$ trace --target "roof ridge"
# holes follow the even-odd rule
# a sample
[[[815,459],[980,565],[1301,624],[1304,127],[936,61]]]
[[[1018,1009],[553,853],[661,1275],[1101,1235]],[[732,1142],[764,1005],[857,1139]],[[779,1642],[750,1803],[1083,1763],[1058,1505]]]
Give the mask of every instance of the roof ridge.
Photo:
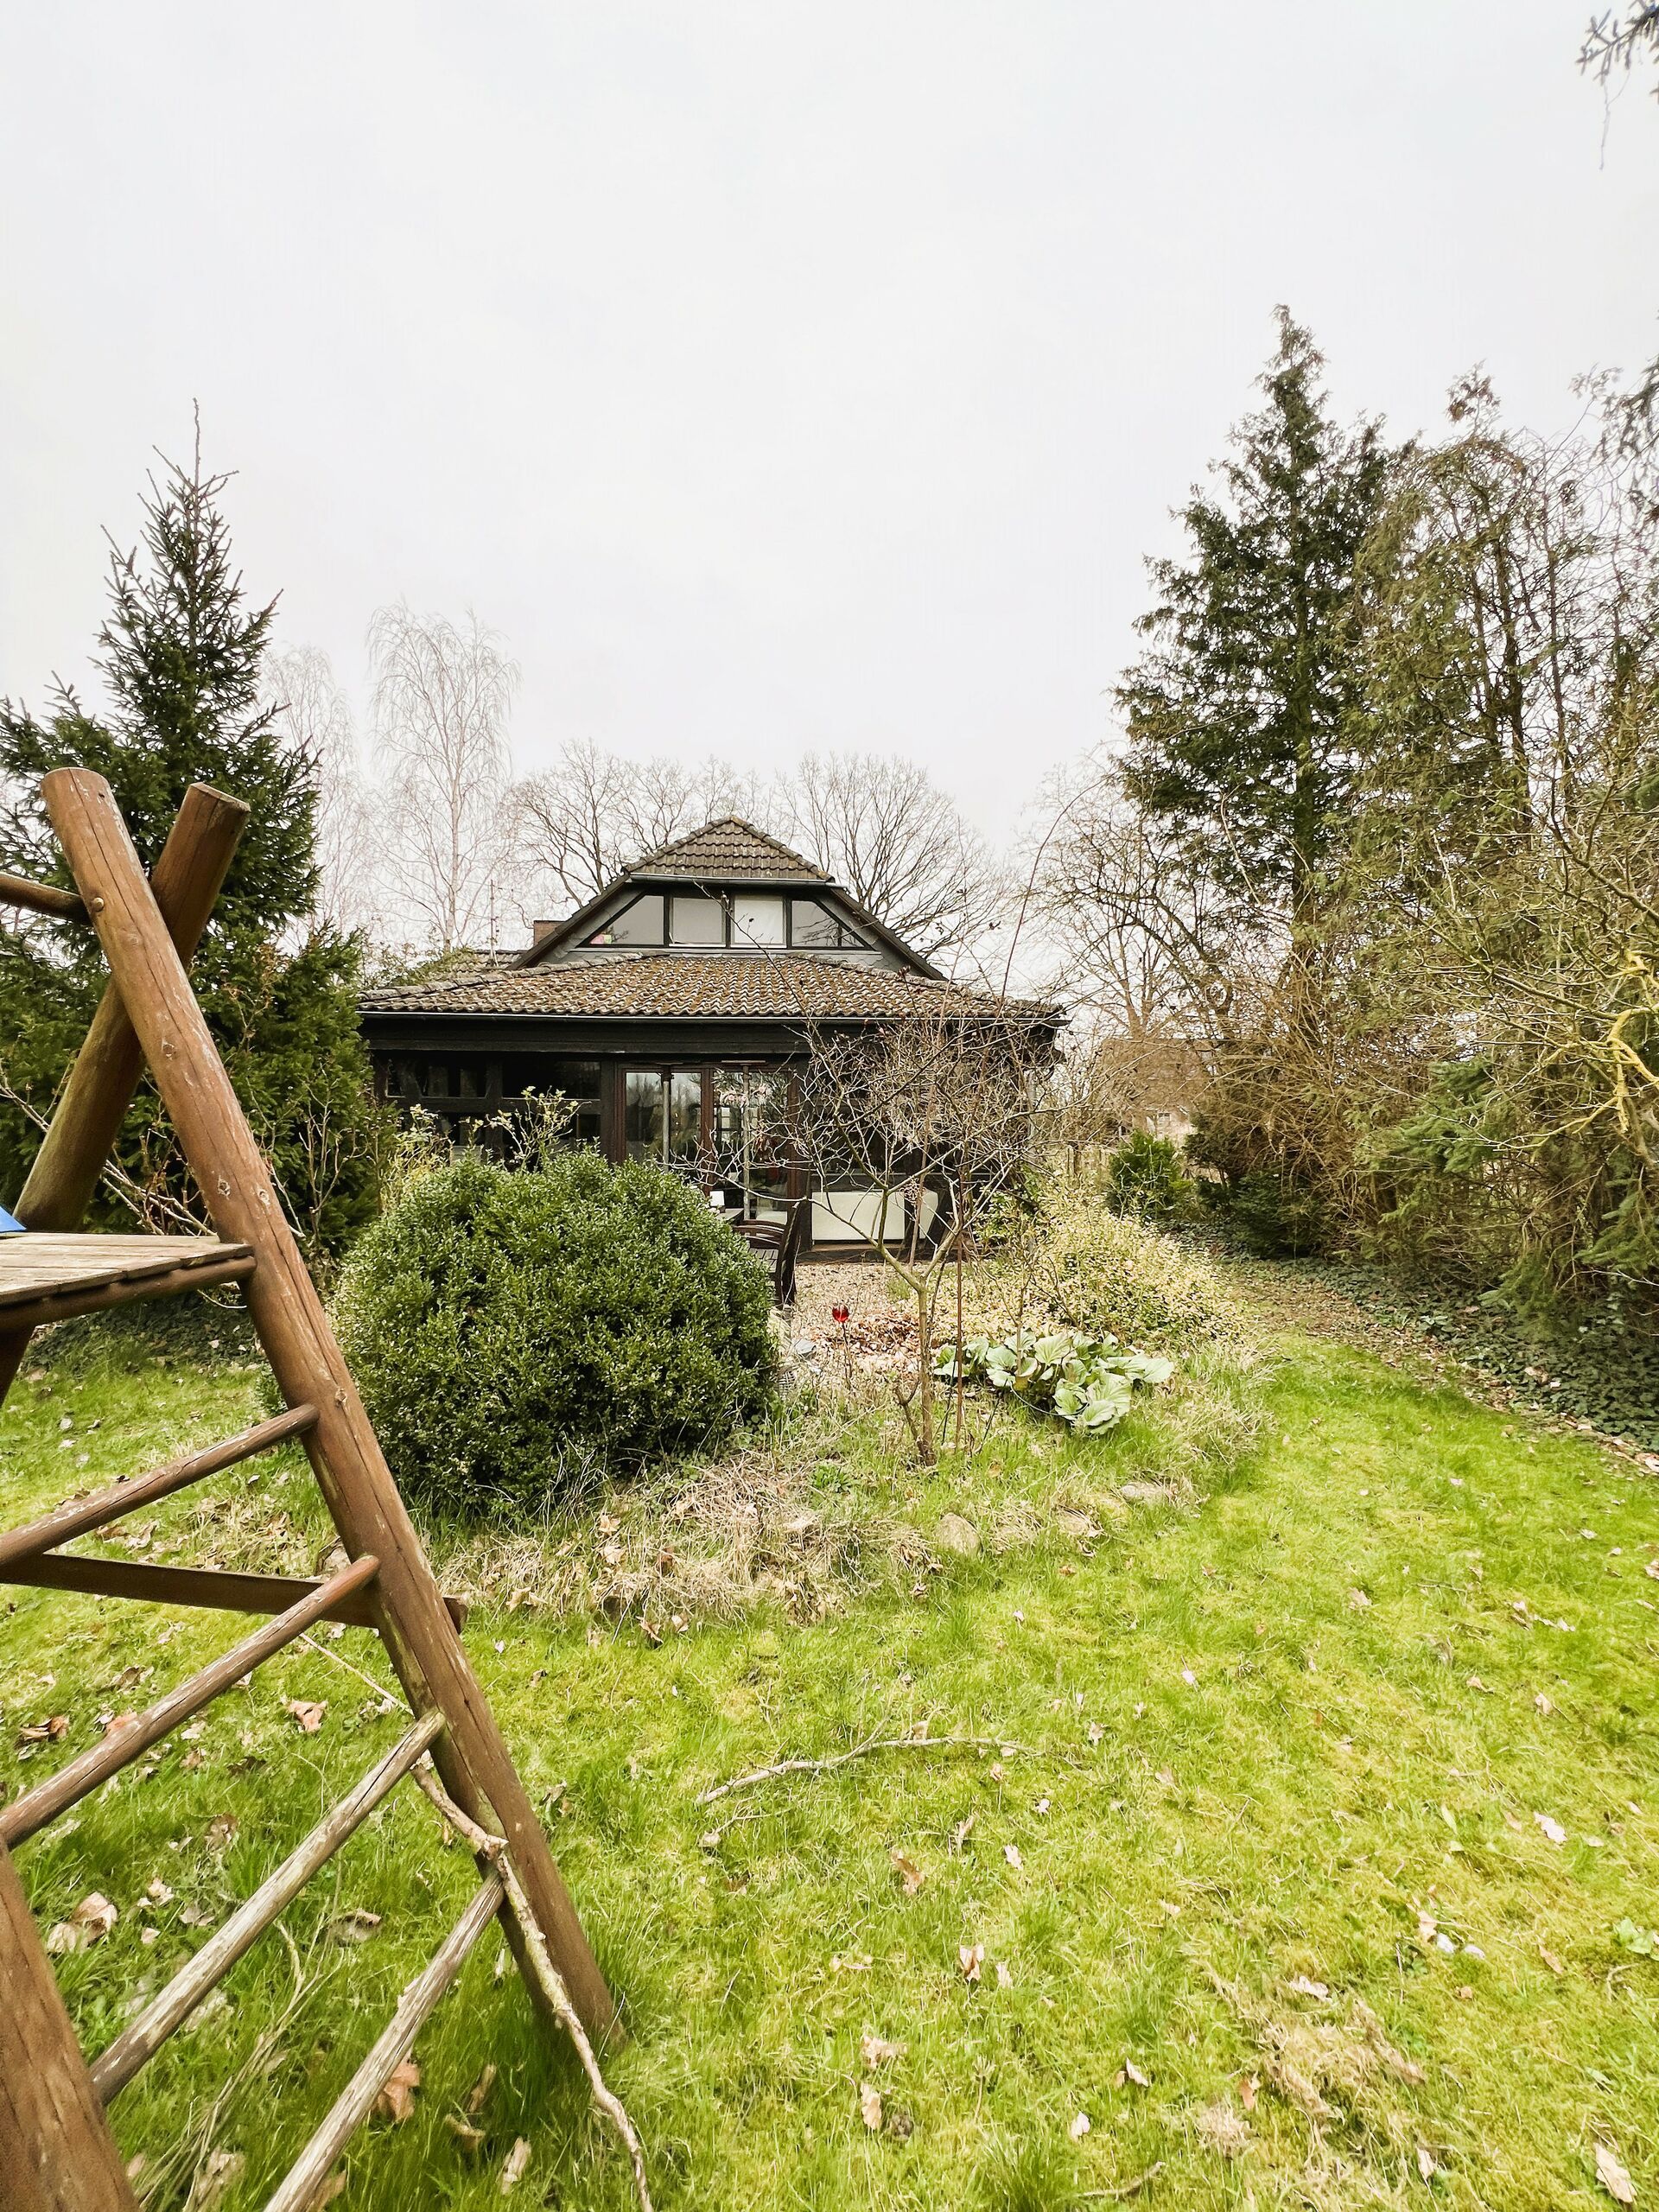
[[[744,816],[729,813],[714,817],[662,843],[627,864],[620,872],[618,880],[637,874],[720,830],[738,830],[778,855],[787,860],[821,882],[829,883],[834,880],[805,855],[785,843],[783,840]]]

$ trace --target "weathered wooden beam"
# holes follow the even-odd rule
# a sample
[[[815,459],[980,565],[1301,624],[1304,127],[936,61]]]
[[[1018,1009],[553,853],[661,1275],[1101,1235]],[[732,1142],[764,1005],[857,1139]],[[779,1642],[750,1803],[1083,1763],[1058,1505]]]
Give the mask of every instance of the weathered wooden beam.
[[[144,1475],[122,1480],[87,1497],[67,1502],[36,1521],[0,1534],[0,1570],[111,1524],[186,1487],[308,1432],[315,1424],[316,1408],[309,1404],[294,1408],[220,1442],[175,1459]]]
[[[8,2212],[136,2212],[137,2202],[90,2078],[21,1882],[8,1853],[0,1847],[0,2202]]]
[[[474,1817],[486,1802],[508,1844],[554,1960],[590,2033],[603,2034],[615,2023],[615,2009],[524,1786],[467,1658],[302,1255],[164,925],[107,783],[89,771],[61,769],[42,779],[44,800],[215,1228],[225,1240],[248,1243],[258,1258],[245,1294],[257,1330],[287,1402],[317,1403],[320,1418],[306,1447],[348,1554],[376,1554],[381,1631],[413,1709],[440,1707],[448,1724],[433,1754],[453,1796]]]
[[[71,1230],[79,1226],[143,1072],[142,1050],[113,982],[108,986],[71,1070],[49,1126],[12,1212],[30,1230]],[[182,959],[188,963],[199,942],[250,814],[246,804],[204,785],[188,788],[150,880],[153,894]],[[30,1331],[10,1326],[0,1336],[0,1401],[3,1399],[28,1346]],[[79,918],[88,918],[80,898],[64,893]]]
[[[253,1254],[235,1252],[224,1259],[186,1263],[123,1277],[92,1287],[46,1292],[30,1299],[9,1301],[3,1310],[8,1329],[22,1332],[25,1342],[33,1330],[60,1320],[144,1300],[155,1300],[247,1279],[257,1264]]]
[[[500,1875],[493,1872],[487,1875],[432,1961],[404,1992],[391,2019],[288,2175],[265,2204],[264,2212],[307,2212],[346,2145],[367,2116],[376,2096],[410,2050],[417,2033],[456,1977],[471,1950],[503,1906],[505,1892]]]
[[[321,1579],[286,1577],[59,1554],[49,1554],[0,1568],[0,1586],[35,1587],[141,1602],[267,1615],[278,1614],[324,1586]],[[369,1592],[358,1591],[342,1599],[322,1618],[347,1626],[378,1627],[378,1617]],[[445,1595],[444,1603],[458,1629],[465,1624],[468,1604],[459,1596]]]
[[[0,904],[12,905],[53,918],[87,921],[89,918],[82,900],[75,893],[38,883],[9,872],[0,871]]]
[[[68,1763],[58,1773],[0,1810],[0,1843],[10,1848],[33,1834],[138,1757],[173,1729],[326,1616],[335,1604],[373,1579],[378,1562],[372,1556],[363,1556],[326,1581],[284,1612],[243,1640],[126,1725]]]
[[[97,2058],[91,2069],[99,2098],[106,2105],[222,1980],[270,1924],[413,1767],[443,1727],[442,1716],[435,1710],[423,1716],[309,1834]]]

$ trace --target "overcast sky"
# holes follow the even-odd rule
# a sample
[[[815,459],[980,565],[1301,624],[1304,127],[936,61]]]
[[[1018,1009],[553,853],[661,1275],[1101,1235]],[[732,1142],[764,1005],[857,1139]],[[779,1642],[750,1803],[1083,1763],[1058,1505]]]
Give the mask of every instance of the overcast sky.
[[[923,760],[995,831],[1053,765],[1097,738],[1146,594],[1141,557],[1173,542],[1166,512],[1218,450],[1270,346],[1275,301],[1313,325],[1342,410],[1381,409],[1399,433],[1433,423],[1450,379],[1484,361],[1515,416],[1548,429],[1572,419],[1573,373],[1659,352],[1659,106],[1635,86],[1611,110],[1573,68],[1588,0],[1190,0],[1187,6],[850,0],[245,7],[60,3],[5,9],[0,73],[0,690],[40,701],[53,671],[79,674],[102,608],[102,526],[130,542],[150,448],[182,453],[199,399],[209,462],[238,471],[229,505],[250,588],[280,594],[283,640],[322,646],[360,700],[367,618],[385,601],[481,615],[504,631],[524,671],[512,741],[525,767],[578,732],[620,749],[769,764],[810,747],[898,749]]]

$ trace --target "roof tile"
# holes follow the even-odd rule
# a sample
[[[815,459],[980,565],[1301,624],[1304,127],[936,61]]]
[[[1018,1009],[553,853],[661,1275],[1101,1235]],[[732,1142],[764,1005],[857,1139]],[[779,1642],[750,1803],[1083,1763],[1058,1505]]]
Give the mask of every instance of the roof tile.
[[[1018,1021],[1058,1022],[1059,1009],[1033,1001],[1001,1000],[993,993],[912,974],[800,953],[686,953],[647,951],[617,954],[563,964],[442,977],[365,993],[359,1002],[365,1014],[440,1013],[591,1018],[664,1017],[753,1018],[791,1020],[921,1018],[943,1013],[984,1018],[1003,1014]]]

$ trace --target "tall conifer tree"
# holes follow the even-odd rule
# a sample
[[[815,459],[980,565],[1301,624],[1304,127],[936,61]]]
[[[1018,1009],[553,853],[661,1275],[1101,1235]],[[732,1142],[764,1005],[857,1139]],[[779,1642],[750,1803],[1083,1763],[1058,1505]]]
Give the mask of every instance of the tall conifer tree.
[[[40,798],[40,778],[58,766],[83,765],[107,778],[146,865],[155,862],[188,785],[204,781],[248,802],[251,816],[192,970],[203,1008],[297,1225],[318,1249],[334,1249],[372,1208],[381,1126],[355,1015],[356,946],[314,924],[315,768],[303,750],[283,740],[258,697],[258,673],[275,608],[247,605],[220,505],[226,478],[203,473],[199,447],[189,467],[169,464],[145,498],[142,549],[111,553],[110,602],[95,663],[107,689],[107,707],[94,714],[68,686],[59,686],[44,720],[10,701],[0,702],[0,848],[6,868],[62,884],[69,881]],[[8,1198],[19,1188],[55,1091],[108,977],[96,944],[86,934],[43,926],[0,938],[0,1173]],[[188,1179],[152,1093],[145,1090],[129,1116],[118,1155],[121,1166],[155,1200],[186,1196]],[[115,1224],[130,1217],[106,1201],[100,1217]]]
[[[1190,557],[1150,563],[1158,601],[1137,625],[1150,647],[1117,688],[1130,739],[1125,782],[1141,810],[1170,823],[1204,853],[1210,870],[1249,904],[1303,930],[1315,917],[1322,869],[1340,837],[1355,769],[1350,745],[1351,685],[1342,639],[1358,552],[1384,499],[1393,459],[1376,421],[1342,429],[1330,419],[1319,381],[1322,359],[1307,332],[1280,308],[1278,348],[1260,381],[1265,404],[1236,430],[1231,455],[1217,466],[1221,495],[1196,490],[1179,514],[1191,543]]]

